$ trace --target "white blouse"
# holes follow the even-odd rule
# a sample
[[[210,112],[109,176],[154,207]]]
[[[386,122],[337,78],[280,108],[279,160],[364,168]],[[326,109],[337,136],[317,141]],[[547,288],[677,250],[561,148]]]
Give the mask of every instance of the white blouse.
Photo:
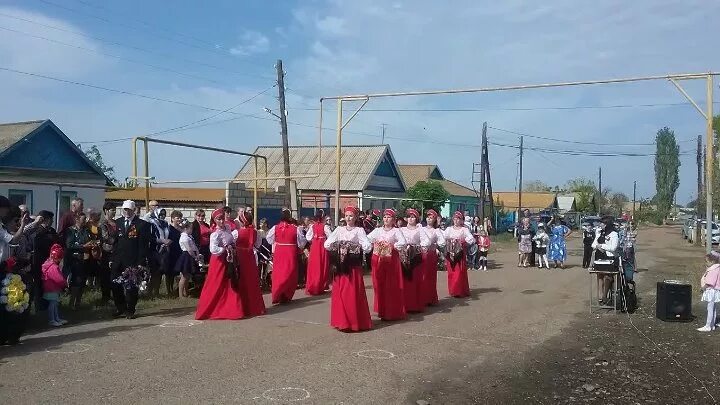
[[[383,241],[393,245],[396,250],[401,250],[408,244],[402,232],[399,228],[391,228],[390,230],[386,230],[383,226],[375,229],[369,234],[367,236],[370,242],[374,243]]]
[[[475,239],[467,227],[461,227],[457,228],[453,226],[447,228],[444,233],[445,239],[456,239],[463,240],[469,245],[475,243]]]
[[[297,247],[302,248],[307,244],[307,240],[303,234],[301,228],[297,226]],[[275,226],[273,226],[268,232],[265,238],[269,244],[274,245],[275,241]]]
[[[594,241],[591,246],[594,249],[602,248],[605,251],[608,257],[614,257],[619,243],[619,237],[617,232],[614,231],[607,235],[606,236],[606,240],[604,244],[598,243],[598,239],[602,233],[597,232],[596,237]]]
[[[444,247],[446,243],[445,242],[445,237],[442,229],[425,226],[427,227],[422,228],[424,233],[429,240],[431,245],[435,245],[440,248]]]
[[[190,253],[190,254],[194,256],[200,253],[196,245],[192,236],[184,232],[180,235],[179,244],[182,251],[186,251]]]
[[[235,240],[232,233],[226,228],[219,228],[210,234],[210,250],[211,254],[217,255],[224,254],[226,246],[234,244]]]
[[[307,231],[305,238],[308,241],[312,241],[313,237],[314,237],[314,232],[313,230],[314,226],[310,226]],[[327,225],[325,225],[324,228],[325,238],[329,238],[332,233],[332,232],[331,228]]]
[[[413,228],[405,227],[399,228],[406,240],[407,244],[418,245],[425,248],[430,246],[431,243],[425,231],[424,232],[422,227],[417,226]]]
[[[363,227],[338,227],[330,234],[324,244],[325,249],[329,249],[334,242],[339,241],[351,241],[360,244],[360,245],[365,253],[369,253],[372,249],[372,245],[365,232]]]

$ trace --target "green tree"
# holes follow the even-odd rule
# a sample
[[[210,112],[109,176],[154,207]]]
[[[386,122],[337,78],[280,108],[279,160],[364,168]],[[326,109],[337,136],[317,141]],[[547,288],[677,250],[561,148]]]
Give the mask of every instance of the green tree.
[[[595,210],[595,205],[594,201],[596,192],[597,191],[594,182],[584,177],[578,177],[567,182],[565,188],[569,192],[574,193],[576,197],[576,209],[580,212],[591,212]]]
[[[403,200],[401,203],[402,209],[413,208],[420,211],[426,210],[431,208],[439,212],[446,202],[450,197],[450,195],[439,182],[427,181],[420,181],[410,188],[406,193],[408,200]]]
[[[610,194],[606,201],[607,201],[606,207],[602,212],[613,215],[617,217],[623,212],[625,204],[630,201],[628,196],[621,192],[615,192]]]
[[[668,215],[673,204],[675,195],[679,184],[679,168],[681,164],[679,157],[679,147],[676,140],[674,132],[665,126],[657,132],[656,141],[655,171],[656,189],[656,200],[658,212],[664,216]]]
[[[100,168],[107,178],[115,185],[118,181],[115,176],[115,172],[114,167],[106,165],[104,161],[101,153],[96,145],[92,145],[91,147],[83,151],[90,161]],[[77,146],[80,147],[80,145]]]
[[[552,192],[553,188],[545,183],[539,180],[533,180],[535,181],[526,182],[523,186],[523,190],[527,192]]]

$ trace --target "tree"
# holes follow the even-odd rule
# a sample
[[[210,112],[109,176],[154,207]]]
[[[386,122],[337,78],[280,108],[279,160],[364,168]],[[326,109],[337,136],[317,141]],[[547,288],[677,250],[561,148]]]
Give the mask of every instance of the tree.
[[[611,194],[607,200],[607,204],[603,212],[613,215],[617,217],[623,212],[625,204],[630,201],[628,196],[621,192],[616,192]]]
[[[679,147],[676,141],[674,132],[665,126],[657,132],[656,141],[655,171],[656,189],[656,200],[658,212],[664,216],[668,215],[673,204],[676,192],[679,185],[679,168],[681,164],[679,157]]]
[[[90,161],[100,168],[107,178],[114,184],[118,182],[118,181],[115,175],[114,167],[106,165],[103,160],[103,158],[97,146],[93,144],[91,147],[83,151]],[[80,145],[77,146],[80,147]]]
[[[421,181],[417,183],[406,192],[408,199],[401,202],[402,209],[413,208],[422,212],[431,208],[439,212],[446,202],[450,197],[450,195],[439,182],[427,181]]]
[[[523,190],[527,192],[552,192],[553,188],[545,183],[539,180],[533,180],[535,181],[526,182],[523,186]]]
[[[595,206],[594,202],[596,191],[596,187],[594,182],[584,177],[578,177],[567,182],[565,188],[569,192],[576,194],[576,208],[578,212],[590,212],[594,210]]]

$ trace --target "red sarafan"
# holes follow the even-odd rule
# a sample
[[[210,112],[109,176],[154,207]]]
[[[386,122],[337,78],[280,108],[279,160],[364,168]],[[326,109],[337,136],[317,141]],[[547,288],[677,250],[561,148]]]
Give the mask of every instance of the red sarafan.
[[[238,276],[239,276],[239,288],[242,302],[247,316],[257,316],[265,314],[266,310],[260,285],[260,279],[254,249],[259,248],[261,241],[255,228],[250,225],[244,227],[238,228],[236,244]]]
[[[298,259],[299,249],[305,245],[305,238],[299,233],[298,228],[293,222],[288,211],[284,210],[282,219],[279,223],[269,230],[266,239],[273,247],[273,261],[272,284],[271,295],[273,304],[284,303],[290,302],[294,295],[298,282]]]
[[[328,252],[323,246],[325,242],[330,235],[329,227],[323,223],[318,221],[310,227],[306,236],[309,243],[311,243],[307,267],[306,286],[305,290],[307,295],[320,295],[327,291],[329,287],[329,265]]]

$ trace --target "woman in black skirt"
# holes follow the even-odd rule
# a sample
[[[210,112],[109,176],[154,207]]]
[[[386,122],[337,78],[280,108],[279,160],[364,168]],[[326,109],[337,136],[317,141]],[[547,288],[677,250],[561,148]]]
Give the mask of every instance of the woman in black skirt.
[[[175,266],[175,273],[180,274],[179,289],[179,298],[188,297],[188,283],[198,271],[198,261],[200,253],[192,235],[193,231],[192,224],[185,220],[179,225],[183,232],[180,234],[179,245],[182,252]]]

